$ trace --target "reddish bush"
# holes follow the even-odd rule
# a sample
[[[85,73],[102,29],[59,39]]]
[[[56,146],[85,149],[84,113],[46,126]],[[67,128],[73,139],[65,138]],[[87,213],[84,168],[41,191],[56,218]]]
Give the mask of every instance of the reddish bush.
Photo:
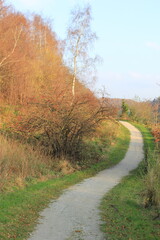
[[[160,142],[160,127],[153,127],[152,132],[153,135],[155,139],[155,142]]]

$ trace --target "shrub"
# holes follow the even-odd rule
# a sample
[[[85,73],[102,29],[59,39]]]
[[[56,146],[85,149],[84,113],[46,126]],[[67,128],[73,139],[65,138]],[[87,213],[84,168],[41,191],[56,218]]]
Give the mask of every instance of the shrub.
[[[82,143],[84,137],[88,137],[95,131],[101,120],[105,118],[105,114],[106,108],[101,101],[97,100],[93,93],[89,92],[77,95],[73,101],[69,95],[65,94],[58,95],[57,90],[53,96],[49,93],[45,96],[43,98],[39,99],[31,106],[24,108],[23,112],[17,117],[15,122],[11,130],[16,131],[21,134],[25,137],[34,139],[36,138],[38,143],[46,154],[56,157],[60,158],[64,156],[73,160],[77,159],[77,154]]]

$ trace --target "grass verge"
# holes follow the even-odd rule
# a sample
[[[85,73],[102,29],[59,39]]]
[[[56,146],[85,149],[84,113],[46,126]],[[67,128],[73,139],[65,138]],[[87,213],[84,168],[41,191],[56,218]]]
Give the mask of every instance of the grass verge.
[[[102,217],[105,223],[102,225],[102,229],[106,234],[107,240],[145,240],[147,239],[152,240],[160,239],[160,223],[159,214],[157,213],[157,209],[153,207],[145,208],[143,204],[142,193],[144,190],[144,180],[142,177],[142,170],[144,166],[145,162],[142,162],[137,169],[132,172],[132,174],[124,178],[121,183],[111,190],[104,198],[101,205]],[[153,138],[148,129],[140,125],[135,125],[141,130],[144,140],[144,147],[145,151],[149,148],[153,150],[154,146]]]
[[[119,135],[115,144],[111,146],[109,151],[104,161],[96,164],[87,169],[82,171],[78,171],[72,174],[59,178],[54,179],[28,186],[23,189],[8,193],[0,193],[0,240],[14,239],[19,240],[26,239],[33,230],[39,216],[39,212],[47,206],[50,201],[56,199],[62,192],[65,189],[72,185],[77,183],[86,178],[90,177],[94,175],[98,172],[115,164],[122,160],[128,148],[129,142],[129,131],[121,125]]]
[[[136,123],[132,123],[133,125],[141,131],[144,141],[144,151],[147,152],[150,150],[153,151],[155,148],[154,138],[152,134],[151,133],[150,129],[145,127],[146,126]]]

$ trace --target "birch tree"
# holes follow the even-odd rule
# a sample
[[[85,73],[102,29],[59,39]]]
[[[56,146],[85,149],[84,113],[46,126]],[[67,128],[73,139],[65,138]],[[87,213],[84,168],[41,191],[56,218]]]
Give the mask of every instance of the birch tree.
[[[16,27],[13,33],[14,37],[14,40],[13,45],[9,53],[4,57],[3,56],[1,60],[0,58],[0,68],[7,63],[7,60],[12,56],[16,49],[18,44],[18,42],[20,38],[22,31],[22,27],[19,29]]]
[[[90,6],[87,6],[82,9],[78,7],[74,9],[71,13],[71,19],[67,32],[67,37],[66,41],[68,57],[67,62],[68,60],[71,69],[73,78],[72,81],[72,93],[73,99],[75,96],[75,92],[76,80],[82,78],[82,75],[87,72],[90,68],[94,66],[94,62],[96,58],[91,58],[89,55],[90,48],[97,37],[95,33],[91,31],[91,10]]]

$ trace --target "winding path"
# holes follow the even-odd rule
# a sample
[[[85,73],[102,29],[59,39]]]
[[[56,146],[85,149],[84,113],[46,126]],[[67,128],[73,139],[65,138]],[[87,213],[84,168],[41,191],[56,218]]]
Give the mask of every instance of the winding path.
[[[139,163],[143,158],[143,142],[141,134],[138,129],[126,122],[120,122],[131,131],[131,139],[128,151],[124,159],[120,163],[113,167],[109,169],[102,171],[94,177],[87,179],[82,182],[71,187],[63,193],[59,199],[51,203],[48,208],[44,210],[41,214],[42,218],[41,218],[37,227],[35,231],[28,240],[105,240],[103,233],[100,231],[99,227],[101,223],[98,208],[102,198],[109,190],[119,183],[123,176],[125,176],[132,170],[137,167]]]

